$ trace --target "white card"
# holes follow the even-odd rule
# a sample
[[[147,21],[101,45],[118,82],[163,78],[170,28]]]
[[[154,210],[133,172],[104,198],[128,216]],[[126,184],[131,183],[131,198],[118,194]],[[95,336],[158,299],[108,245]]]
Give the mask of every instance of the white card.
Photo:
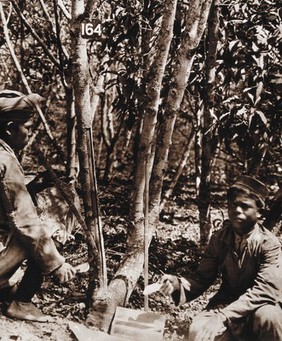
[[[157,291],[159,291],[159,290],[161,286],[161,284],[157,282],[152,284],[151,284],[145,287],[144,291],[143,292],[144,295],[149,295]]]

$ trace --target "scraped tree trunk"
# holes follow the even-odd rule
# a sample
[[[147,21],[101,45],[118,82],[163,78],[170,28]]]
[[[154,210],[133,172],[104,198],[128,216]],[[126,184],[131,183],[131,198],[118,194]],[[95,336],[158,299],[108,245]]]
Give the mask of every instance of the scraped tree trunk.
[[[79,143],[77,146],[80,166],[80,175],[84,209],[85,219],[87,227],[87,237],[89,253],[90,271],[90,292],[98,287],[105,291],[106,285],[106,275],[105,256],[103,248],[104,244],[102,235],[99,229],[99,220],[97,203],[94,199],[97,192],[95,194],[95,168],[93,151],[92,132],[92,116],[90,96],[90,83],[89,66],[88,62],[86,40],[82,38],[80,30],[82,20],[89,20],[89,15],[93,12],[94,1],[89,1],[84,8],[84,1],[76,0],[72,0],[72,24],[71,39],[72,37],[73,84],[75,103],[75,109],[77,120],[77,132]]]
[[[164,176],[167,168],[168,154],[175,123],[177,117],[187,84],[193,62],[195,50],[199,44],[205,29],[212,0],[192,0],[189,4],[189,10],[186,15],[186,28],[179,48],[177,54],[174,68],[171,79],[174,80],[171,84],[165,106],[164,117],[160,127],[160,132],[157,140],[156,157],[152,177],[150,195],[151,193],[150,210],[150,220],[155,227],[159,219],[159,212]]]
[[[93,324],[103,330],[108,330],[117,304],[122,306],[126,303],[132,292],[142,271],[144,260],[144,196],[146,172],[150,173],[153,155],[151,154],[155,131],[160,97],[160,91],[171,40],[177,0],[170,0],[165,3],[162,21],[162,25],[156,49],[155,59],[151,67],[150,74],[150,79],[147,80],[146,97],[146,106],[144,112],[144,117],[139,147],[137,165],[135,176],[135,185],[132,216],[134,222],[134,226],[129,233],[126,253],[122,262],[114,278],[108,286],[107,297],[95,298],[93,308],[90,312],[88,318],[88,323]],[[148,233],[152,234],[153,226]]]
[[[208,28],[209,31],[208,36],[208,48],[206,66],[206,90],[204,98],[204,107],[203,126],[202,145],[201,170],[200,183],[198,201],[200,224],[200,234],[201,244],[203,245],[207,243],[211,235],[212,229],[210,208],[211,192],[211,175],[212,163],[217,146],[217,139],[214,135],[214,130],[211,128],[214,122],[213,113],[215,104],[215,100],[214,96],[216,59],[218,38],[219,20],[219,13],[218,0],[216,0],[212,5]]]

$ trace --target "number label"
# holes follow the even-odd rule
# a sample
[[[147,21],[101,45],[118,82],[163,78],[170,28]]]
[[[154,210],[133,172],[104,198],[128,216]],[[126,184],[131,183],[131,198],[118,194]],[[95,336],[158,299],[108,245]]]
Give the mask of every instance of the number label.
[[[102,30],[101,21],[97,19],[98,20],[96,20],[92,22],[83,22],[81,25],[81,37],[87,39],[100,37],[102,34]]]

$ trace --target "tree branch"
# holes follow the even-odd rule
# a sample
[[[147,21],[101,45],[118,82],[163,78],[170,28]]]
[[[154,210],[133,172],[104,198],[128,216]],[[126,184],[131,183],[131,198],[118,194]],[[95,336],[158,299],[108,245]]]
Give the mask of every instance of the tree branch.
[[[58,6],[62,11],[65,17],[70,20],[72,19],[71,15],[66,8],[62,0],[58,0],[57,6],[58,4]]]
[[[85,15],[91,19],[95,8],[96,6],[97,1],[95,0],[88,0],[85,7],[85,12],[84,10]]]
[[[32,91],[24,74],[21,67],[16,55],[9,36],[8,32],[7,23],[3,9],[2,3],[0,1],[0,13],[1,19],[3,23],[3,29],[6,42],[12,58],[17,69],[21,77],[21,79],[26,89],[28,94],[32,94]],[[64,160],[62,151],[56,143],[47,121],[39,105],[36,104],[36,109],[40,117],[48,136],[49,137],[60,156],[61,156]]]
[[[30,30],[30,32],[32,35],[37,41],[43,49],[46,54],[58,69],[60,69],[60,64],[56,59],[50,52],[49,48],[47,47],[43,41],[36,32],[30,25],[23,14],[22,13],[16,2],[13,0],[11,0],[11,2],[15,10],[18,15],[22,20],[24,25]]]
[[[60,67],[60,72],[62,83],[65,88],[69,88],[69,86],[67,83],[64,70],[65,58],[63,57],[66,57],[68,61],[69,59],[69,58],[66,54],[66,52],[64,48],[63,47],[60,36],[60,28],[58,14],[58,10],[57,1],[55,0],[53,0],[54,9],[55,19],[55,29],[54,29],[57,39],[58,45],[57,43],[61,69]]]
[[[45,17],[48,21],[50,25],[52,28],[54,34],[56,34],[56,29],[54,27],[53,23],[49,14],[46,6],[43,0],[39,0],[43,11],[45,15]],[[69,54],[65,47],[62,44],[60,39],[58,37],[58,43],[60,46],[64,55],[67,60],[69,59]],[[59,7],[58,3],[57,6]],[[62,62],[61,64],[63,65]]]

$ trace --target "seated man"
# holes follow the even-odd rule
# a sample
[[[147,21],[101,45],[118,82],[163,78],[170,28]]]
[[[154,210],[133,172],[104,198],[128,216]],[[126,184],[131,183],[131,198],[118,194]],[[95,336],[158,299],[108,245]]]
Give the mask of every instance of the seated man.
[[[74,277],[76,270],[64,260],[58,251],[51,237],[50,231],[39,218],[31,197],[26,187],[23,170],[15,154],[24,148],[29,139],[29,121],[34,111],[35,106],[39,104],[42,98],[38,94],[24,95],[18,91],[0,90],[0,240],[3,246],[0,252],[0,295],[2,299],[11,301],[6,312],[7,316],[25,320],[31,320],[41,322],[50,321],[50,317],[43,314],[30,300],[41,286],[44,275],[52,275],[55,280],[60,283],[70,280]],[[9,287],[9,280],[22,264],[27,259],[27,270],[18,286]]]
[[[205,310],[194,318],[189,330],[189,340],[201,341],[208,340],[248,340],[275,341],[282,340],[282,273],[281,246],[277,238],[265,228],[258,223],[259,211],[263,206],[268,192],[264,184],[253,178],[246,176],[241,176],[227,192],[229,219],[221,230],[217,231],[211,238],[205,253],[195,274],[186,279],[166,274],[161,279],[161,291],[166,295],[171,294],[176,304],[181,304],[199,297],[215,280],[219,272],[222,276],[222,283],[219,290],[211,300]]]

